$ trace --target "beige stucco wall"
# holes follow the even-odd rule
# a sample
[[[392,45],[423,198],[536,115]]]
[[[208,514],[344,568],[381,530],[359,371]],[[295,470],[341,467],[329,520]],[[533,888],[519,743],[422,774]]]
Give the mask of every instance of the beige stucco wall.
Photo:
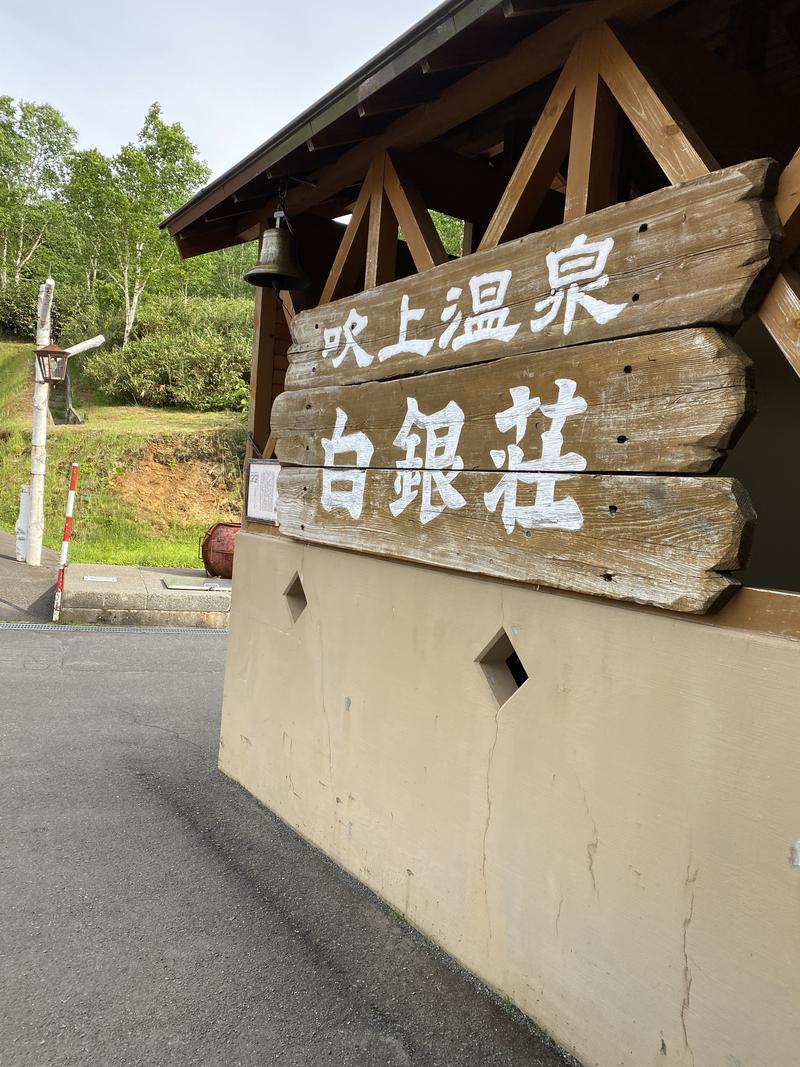
[[[589,1066],[789,1067],[800,1060],[800,873],[788,864],[789,845],[800,836],[800,642],[714,626],[638,609],[292,543],[285,538],[243,532],[238,542],[219,766],[498,991],[506,994]],[[504,625],[531,677],[500,711],[475,659]],[[283,594],[297,571],[309,604],[295,624]]]

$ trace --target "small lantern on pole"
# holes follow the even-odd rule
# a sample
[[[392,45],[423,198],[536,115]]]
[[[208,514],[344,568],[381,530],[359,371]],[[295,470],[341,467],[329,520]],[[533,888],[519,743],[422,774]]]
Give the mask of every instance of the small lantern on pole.
[[[36,349],[36,356],[42,381],[51,384],[62,382],[66,379],[68,361],[72,353],[52,343]]]

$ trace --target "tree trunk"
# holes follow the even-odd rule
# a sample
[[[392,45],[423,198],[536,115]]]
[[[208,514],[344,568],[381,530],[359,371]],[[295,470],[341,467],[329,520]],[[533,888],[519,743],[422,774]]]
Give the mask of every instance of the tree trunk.
[[[134,326],[139,303],[142,292],[142,288],[136,287],[131,295],[126,292],[125,321],[122,348],[127,344]]]

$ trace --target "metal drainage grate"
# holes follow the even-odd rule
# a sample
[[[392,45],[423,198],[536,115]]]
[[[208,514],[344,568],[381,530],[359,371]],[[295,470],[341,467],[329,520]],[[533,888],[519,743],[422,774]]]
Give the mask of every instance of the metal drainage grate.
[[[0,622],[0,630],[52,631],[57,632],[89,632],[161,634],[198,634],[227,636],[228,632],[227,628],[174,627],[116,626],[99,624],[91,625],[14,622]]]

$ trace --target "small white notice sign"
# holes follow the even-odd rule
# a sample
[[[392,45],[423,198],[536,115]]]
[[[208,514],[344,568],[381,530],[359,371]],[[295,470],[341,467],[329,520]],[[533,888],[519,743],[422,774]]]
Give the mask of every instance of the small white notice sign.
[[[82,579],[86,582],[100,582],[117,583],[117,577],[113,576],[105,576],[85,575]]]
[[[248,467],[246,509],[246,519],[277,525],[278,476],[281,468],[277,460],[250,459]]]

